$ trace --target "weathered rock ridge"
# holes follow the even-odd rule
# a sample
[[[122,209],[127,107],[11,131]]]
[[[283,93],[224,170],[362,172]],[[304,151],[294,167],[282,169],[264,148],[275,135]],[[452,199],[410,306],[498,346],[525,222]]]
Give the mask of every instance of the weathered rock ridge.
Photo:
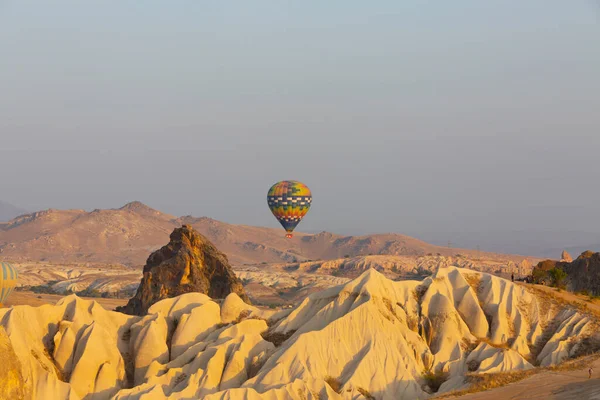
[[[540,297],[526,286],[480,272],[445,266],[424,280],[391,281],[371,268],[352,281],[310,295],[293,309],[280,311],[259,309],[244,302],[233,292],[220,304],[201,293],[190,293],[162,300],[150,307],[143,318],[105,310],[95,302],[85,301],[72,294],[55,304],[38,307],[20,306],[0,310],[0,324],[8,335],[6,355],[13,349],[20,363],[25,399],[114,400],[214,400],[353,399],[427,399],[433,391],[424,371],[442,376],[444,381],[437,394],[468,387],[467,374],[488,374],[553,365],[585,353],[590,341],[597,340],[598,324],[594,316],[547,297]]]
[[[187,225],[173,231],[168,244],[150,255],[143,270],[143,277],[135,295],[126,306],[118,308],[117,311],[135,315],[144,315],[153,304],[161,300],[178,296],[186,293],[195,292],[205,294],[214,299],[221,299],[234,292],[245,301],[249,302],[248,298],[244,291],[242,283],[236,276],[228,262],[226,255],[221,252],[206,238]]]

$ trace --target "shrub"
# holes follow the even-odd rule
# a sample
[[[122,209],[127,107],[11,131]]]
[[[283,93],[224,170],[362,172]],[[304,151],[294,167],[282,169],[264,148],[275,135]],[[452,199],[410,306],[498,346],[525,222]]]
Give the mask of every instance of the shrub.
[[[341,382],[337,379],[330,376],[325,377],[325,381],[335,392],[340,393],[341,391],[341,386],[342,386]]]
[[[550,278],[552,286],[559,288],[563,288],[565,285],[565,281],[567,277],[567,275],[565,271],[559,268],[555,267],[556,268],[553,268],[548,271],[548,275]]]
[[[270,330],[266,332],[263,332],[261,335],[265,341],[267,341],[272,343],[276,346],[274,347],[278,347],[280,346],[296,332],[296,330],[291,330],[285,333],[283,333],[275,332]]]
[[[417,269],[417,274],[421,276],[430,276],[434,273],[432,271],[425,268],[421,266],[420,265]]]
[[[50,281],[42,285],[34,286],[30,287],[30,289],[33,293],[40,294],[57,294],[52,287],[55,284],[59,282],[60,281]]]
[[[427,371],[423,374],[423,377],[429,387],[434,393],[438,392],[441,386],[448,378],[448,374],[440,371],[437,372]]]
[[[473,372],[478,370],[480,366],[480,362],[476,360],[472,360],[467,363],[468,370],[469,372]]]
[[[532,279],[533,283],[539,284],[544,282],[545,281],[549,278],[548,272],[546,270],[540,269],[537,266],[532,272]]]

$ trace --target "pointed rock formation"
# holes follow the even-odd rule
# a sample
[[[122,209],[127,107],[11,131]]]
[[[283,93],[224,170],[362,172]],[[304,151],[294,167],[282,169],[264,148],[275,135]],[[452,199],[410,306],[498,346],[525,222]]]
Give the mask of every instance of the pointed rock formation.
[[[528,259],[524,259],[519,265],[519,267],[518,272],[520,277],[524,275],[530,275],[533,269],[533,266],[530,260]]]
[[[136,315],[145,315],[151,305],[161,300],[178,296],[185,293],[196,292],[205,294],[212,298],[224,298],[231,293],[235,293],[246,302],[250,301],[245,293],[241,282],[234,273],[225,254],[221,253],[211,242],[187,224],[173,231],[168,244],[150,255],[143,270],[143,277],[136,294],[125,307],[119,307],[116,311]]]
[[[572,256],[565,250],[562,253],[561,258],[561,262],[572,262],[573,260]]]

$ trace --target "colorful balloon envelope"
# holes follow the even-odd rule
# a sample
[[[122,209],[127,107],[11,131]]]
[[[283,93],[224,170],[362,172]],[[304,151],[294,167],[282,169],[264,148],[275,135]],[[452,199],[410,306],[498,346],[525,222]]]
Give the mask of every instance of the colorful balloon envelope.
[[[3,304],[17,284],[18,274],[15,268],[9,263],[1,262],[0,265],[1,266],[0,273],[0,306]]]
[[[271,211],[286,231],[286,237],[291,239],[293,231],[307,213],[310,208],[312,200],[312,195],[308,187],[303,183],[296,181],[282,181],[273,185],[268,192],[267,199],[268,205]]]

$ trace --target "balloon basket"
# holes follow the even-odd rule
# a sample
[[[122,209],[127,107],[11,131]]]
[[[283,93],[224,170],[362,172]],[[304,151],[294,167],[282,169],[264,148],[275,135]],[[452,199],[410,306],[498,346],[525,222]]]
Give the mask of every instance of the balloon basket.
[[[290,239],[294,236],[290,233],[287,233],[285,237],[289,239]]]

